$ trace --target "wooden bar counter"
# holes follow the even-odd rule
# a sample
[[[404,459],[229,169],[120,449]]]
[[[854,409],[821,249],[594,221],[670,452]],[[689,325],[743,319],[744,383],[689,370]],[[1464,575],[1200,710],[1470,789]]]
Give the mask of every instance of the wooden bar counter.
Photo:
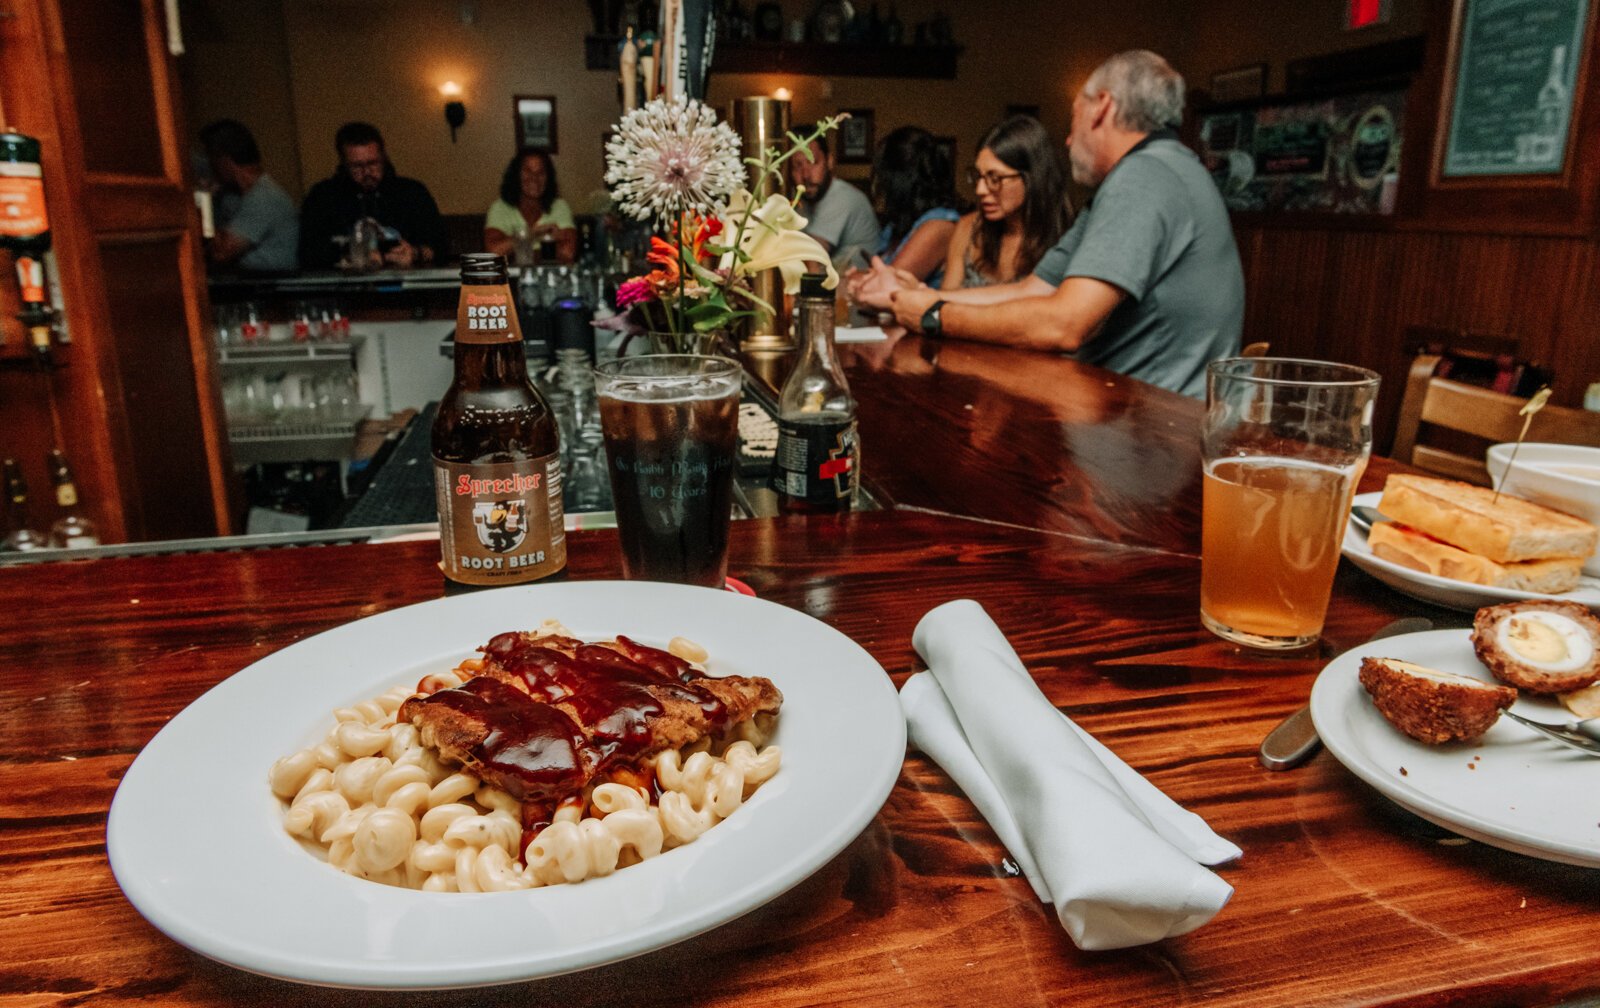
[[[357,994],[265,979],[208,961],[164,937],[126,902],[105,861],[105,815],[119,779],[144,744],[183,707],[220,680],[267,654],[331,626],[441,595],[432,541],[117,558],[0,569],[0,925],[0,1008],[83,1005],[792,1005],[854,1003],[909,1005],[1534,1006],[1600,997],[1600,872],[1533,859],[1458,838],[1392,805],[1323,752],[1297,771],[1270,773],[1255,761],[1262,736],[1305,699],[1322,664],[1401,615],[1427,615],[1441,626],[1463,626],[1466,618],[1408,600],[1346,566],[1340,571],[1321,653],[1271,658],[1240,652],[1199,626],[1197,403],[1066,361],[951,344],[933,355],[912,339],[852,365],[873,482],[900,506],[884,512],[735,522],[730,570],[764,598],[809,613],[858,641],[898,685],[920,667],[910,636],[924,612],[955,597],[979,600],[1006,634],[1048,697],[1140,772],[1246,852],[1218,871],[1237,891],[1214,921],[1183,937],[1118,952],[1079,952],[1023,879],[1008,875],[995,834],[937,765],[911,752],[888,802],[860,837],[816,874],[763,907],[698,937],[631,960],[551,979],[469,991]],[[573,579],[616,577],[616,534],[603,529],[569,538]]]

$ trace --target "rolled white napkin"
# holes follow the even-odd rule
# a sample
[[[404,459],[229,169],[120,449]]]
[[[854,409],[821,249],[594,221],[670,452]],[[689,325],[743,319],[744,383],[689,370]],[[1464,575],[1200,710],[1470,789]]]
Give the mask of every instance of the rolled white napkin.
[[[919,623],[912,640],[930,670],[910,677],[900,694],[912,742],[947,771],[984,815],[1041,898],[1055,906],[1060,921],[1078,947],[1088,950],[1130,947],[1189,932],[1210,920],[1230,899],[1232,887],[1202,866],[1237,859],[1240,849],[1214,833],[1201,818],[1183,809],[1049,704],[988,614],[973,600],[956,600],[933,609]]]

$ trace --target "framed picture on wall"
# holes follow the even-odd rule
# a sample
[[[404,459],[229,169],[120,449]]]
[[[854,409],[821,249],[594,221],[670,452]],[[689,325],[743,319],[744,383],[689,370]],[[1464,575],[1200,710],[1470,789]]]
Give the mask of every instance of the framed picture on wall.
[[[514,117],[518,149],[538,148],[553,153],[557,153],[557,123],[556,100],[555,96],[539,95],[515,95],[514,100]]]
[[[1261,98],[1265,92],[1267,64],[1263,62],[1249,65],[1213,74],[1211,78],[1211,100],[1219,104]]]
[[[840,124],[836,141],[836,159],[839,163],[852,164],[871,163],[874,144],[874,113],[870,107],[840,110],[849,117]]]

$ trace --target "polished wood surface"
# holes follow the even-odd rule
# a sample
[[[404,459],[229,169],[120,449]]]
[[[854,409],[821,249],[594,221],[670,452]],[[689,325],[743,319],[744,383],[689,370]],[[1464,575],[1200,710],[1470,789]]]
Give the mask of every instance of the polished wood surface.
[[[1192,555],[1198,554],[1200,537],[1199,401],[1065,358],[953,340],[935,342],[895,330],[887,343],[847,345],[839,349],[858,403],[864,475],[874,492],[898,505]],[[1389,463],[1375,458],[1360,489],[1378,489]]]
[[[920,666],[909,639],[922,614],[950,598],[973,597],[994,617],[1049,698],[1146,776],[1246,851],[1219,872],[1237,891],[1216,919],[1191,934],[1132,950],[1083,953],[1022,879],[1006,875],[1003,849],[969,802],[932,762],[911,752],[889,801],[863,834],[821,871],[771,903],[702,936],[650,954],[569,976],[478,991],[358,995],[370,1005],[950,1004],[1312,1006],[1534,1006],[1600,993],[1600,873],[1527,858],[1456,838],[1385,801],[1324,752],[1296,771],[1272,774],[1255,761],[1259,740],[1304,700],[1324,661],[1404,614],[1459,627],[1466,617],[1410,602],[1349,567],[1340,570],[1323,646],[1315,653],[1265,658],[1229,646],[1200,628],[1192,482],[1156,469],[1191,465],[1200,404],[1049,358],[942,347],[932,367],[910,340],[851,370],[858,389],[905,397],[861,406],[869,470],[896,487],[902,507],[885,512],[740,521],[732,527],[731,571],[764,598],[808,613],[857,640],[898,685]],[[123,898],[105,861],[105,815],[119,780],[142,746],[193,698],[251,662],[329,627],[441,595],[432,541],[122,558],[0,569],[0,727],[0,922],[0,1008],[70,1005],[342,1006],[356,996],[257,977],[204,959],[160,935]],[[616,534],[590,530],[569,537],[572,578],[614,577],[618,571]],[[974,416],[958,434],[946,429],[968,404],[997,413],[995,430]],[[935,514],[920,500],[991,513]],[[1016,504],[1031,477],[1043,488]]]

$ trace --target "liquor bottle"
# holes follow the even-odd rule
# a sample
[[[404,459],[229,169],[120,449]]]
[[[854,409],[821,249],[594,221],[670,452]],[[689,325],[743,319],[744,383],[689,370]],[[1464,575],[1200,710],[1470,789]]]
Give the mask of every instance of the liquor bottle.
[[[64,513],[51,527],[50,544],[58,548],[79,548],[100,545],[98,531],[92,520],[78,512],[79,500],[75,482],[62,449],[52,449],[48,456],[50,475],[55,486],[57,503]]]
[[[823,276],[807,273],[795,300],[798,332],[802,345],[801,358],[781,389],[777,422],[779,434],[773,488],[780,493],[780,508],[791,511],[829,511],[852,507],[859,480],[859,446],[855,404],[834,349],[834,305],[833,293],[822,287]]]
[[[32,528],[28,513],[27,487],[16,459],[6,458],[3,463],[3,472],[10,529],[3,542],[5,550],[28,551],[45,548],[49,545],[47,537]]]
[[[13,253],[22,309],[18,316],[28,330],[31,347],[39,358],[48,364],[51,354],[52,314],[48,301],[43,255],[51,248],[51,237],[43,190],[40,144],[35,138],[7,129],[0,133],[0,247]]]
[[[454,341],[454,380],[439,404],[431,433],[443,570],[449,586],[484,587],[518,584],[549,578],[564,572],[566,561],[559,433],[550,405],[530,381],[522,338],[503,256],[472,252],[462,257],[460,298]]]

